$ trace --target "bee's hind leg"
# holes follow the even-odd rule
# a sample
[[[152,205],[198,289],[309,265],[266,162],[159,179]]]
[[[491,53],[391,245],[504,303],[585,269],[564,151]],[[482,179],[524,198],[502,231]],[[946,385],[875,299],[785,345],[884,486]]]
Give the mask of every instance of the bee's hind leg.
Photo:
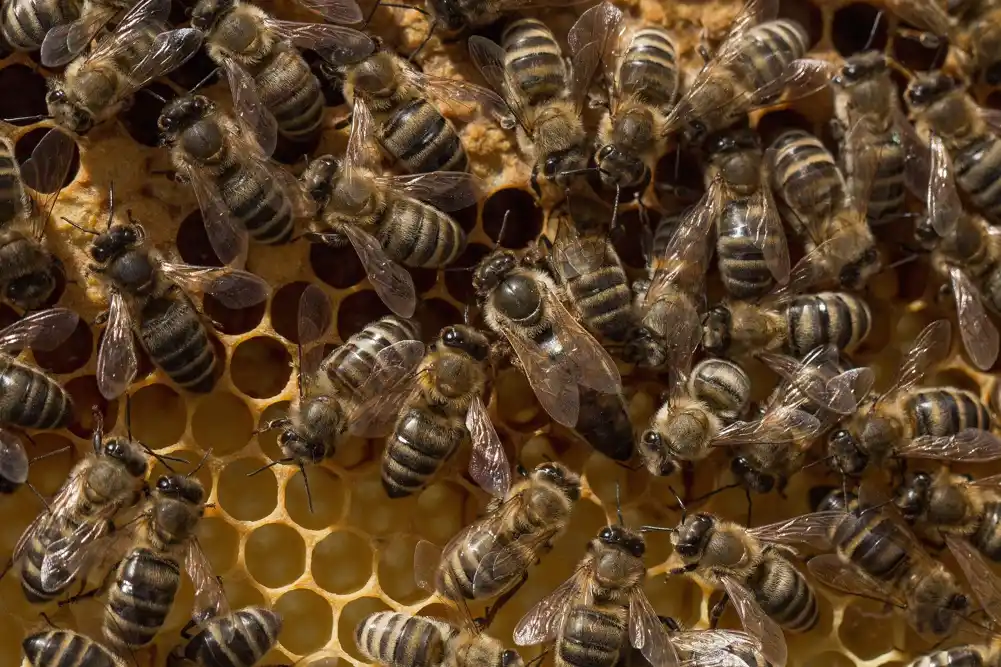
[[[486,610],[484,622],[484,627],[489,627],[496,615],[503,607],[518,591],[526,582],[529,574],[525,573],[519,582],[508,591],[502,595]]]
[[[726,606],[729,601],[729,594],[726,591],[721,598],[713,607],[710,613],[710,629],[715,630],[718,624],[720,618],[725,610]]]

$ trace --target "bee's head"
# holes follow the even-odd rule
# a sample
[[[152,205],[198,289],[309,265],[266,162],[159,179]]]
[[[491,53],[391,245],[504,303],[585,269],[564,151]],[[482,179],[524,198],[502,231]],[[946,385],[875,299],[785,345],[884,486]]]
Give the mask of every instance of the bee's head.
[[[300,178],[303,187],[312,199],[322,206],[329,200],[332,192],[333,182],[339,171],[339,162],[331,155],[325,155],[312,160]]]
[[[143,451],[130,441],[122,438],[108,438],[103,441],[102,445],[101,454],[117,461],[135,478],[144,478],[147,472],[147,459]]]
[[[63,81],[57,78],[52,78],[49,84],[49,89],[46,95],[46,102],[48,113],[59,126],[78,135],[84,135],[94,127],[95,119],[91,112],[78,103],[77,97],[66,90]]]
[[[195,28],[203,32],[210,32],[221,18],[233,8],[234,4],[234,0],[199,0],[191,11],[191,27]]]
[[[711,515],[703,513],[698,513],[686,517],[672,535],[672,541],[678,554],[687,560],[694,560],[700,558],[708,543],[714,529],[715,521]]]
[[[724,356],[730,346],[732,337],[731,331],[732,323],[732,314],[728,306],[724,304],[717,304],[707,313],[703,326],[703,347],[707,353],[713,356]]]
[[[477,361],[485,361],[489,355],[490,345],[486,336],[475,328],[460,324],[456,324],[444,328],[441,332],[439,339],[441,345],[464,352]]]
[[[711,156],[731,154],[760,147],[760,140],[757,134],[749,129],[744,128],[736,130],[730,129],[709,135],[705,140],[703,145],[706,152]]]
[[[855,475],[860,474],[868,464],[868,457],[860,446],[858,440],[853,432],[846,428],[838,428],[829,434],[827,443],[828,455],[831,460],[831,467],[842,474]]]
[[[485,295],[502,283],[507,276],[517,267],[518,261],[516,256],[511,250],[498,249],[485,257],[474,271],[472,282],[474,290],[481,295]]]
[[[179,133],[203,119],[215,109],[214,102],[201,95],[188,95],[169,102],[164,108],[158,120],[158,129],[169,137]]]
[[[428,10],[433,14],[435,24],[443,27],[443,32],[448,36],[455,35],[463,32],[468,26],[464,10],[464,3],[459,0],[428,0],[427,5]]]
[[[641,534],[626,527],[621,525],[616,524],[607,526],[601,529],[598,536],[598,540],[606,545],[616,547],[624,550],[636,558],[642,558],[645,552],[645,541]]]
[[[888,65],[885,55],[878,51],[866,51],[849,57],[832,80],[836,86],[847,87],[879,76],[886,72]]]
[[[940,71],[917,73],[908,85],[904,95],[906,103],[913,109],[923,109],[928,107],[944,98],[960,86],[956,79]]]
[[[193,505],[199,505],[204,502],[205,496],[204,488],[201,483],[196,477],[178,474],[160,476],[156,484],[156,491],[162,495],[176,498]]]
[[[668,476],[677,470],[677,466],[671,457],[666,455],[667,447],[663,435],[656,429],[648,429],[641,434],[638,448],[649,472],[657,476]]]
[[[580,498],[581,483],[580,476],[562,464],[557,462],[545,462],[536,467],[533,471],[531,475],[534,479],[541,479],[553,484],[560,488],[571,500],[575,501]]]
[[[910,521],[917,519],[927,508],[930,500],[932,481],[931,476],[925,472],[918,472],[911,475],[898,489],[894,499],[894,503],[904,518]]]
[[[141,246],[145,238],[144,229],[139,225],[131,223],[127,224],[113,224],[104,232],[98,235],[92,243],[90,249],[91,258],[98,264],[106,264],[130,250]]]
[[[637,186],[649,180],[650,170],[639,156],[621,150],[613,144],[607,144],[598,148],[595,157],[601,181],[606,187],[613,188],[617,186],[621,188]]]

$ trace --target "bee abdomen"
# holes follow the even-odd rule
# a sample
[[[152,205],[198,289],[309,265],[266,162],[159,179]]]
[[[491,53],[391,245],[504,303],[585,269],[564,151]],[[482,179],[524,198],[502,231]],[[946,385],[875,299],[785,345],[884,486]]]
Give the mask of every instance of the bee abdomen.
[[[294,219],[291,202],[279,184],[269,180],[265,181],[258,178],[259,172],[239,163],[234,165],[220,177],[220,190],[223,199],[233,214],[244,226],[252,239],[259,243],[273,245],[287,242],[291,237],[294,230]]]
[[[1001,222],[1001,141],[993,134],[988,132],[961,149],[954,152],[953,157],[956,173],[956,181],[980,210],[993,223]]]
[[[447,418],[435,414],[429,410],[410,408],[400,416],[393,434],[387,443],[382,462],[382,479],[384,487],[391,498],[404,497],[420,490],[454,452],[466,435],[465,429],[451,424]]]
[[[746,410],[749,400],[751,388],[750,378],[742,368],[731,361],[715,358],[711,358],[702,361],[693,369],[691,377],[691,391],[694,397],[708,404],[713,413],[726,423],[731,423],[742,417]]]
[[[252,667],[268,653],[275,645],[282,626],[281,618],[274,612],[264,607],[247,607],[227,616],[214,619],[197,635],[190,640],[184,651],[185,658],[202,667]]]
[[[468,159],[461,141],[453,125],[431,104],[421,97],[407,102],[395,110],[379,129],[379,138],[385,150],[405,167],[411,173],[431,173],[437,171],[468,171]]]
[[[804,576],[784,558],[767,558],[755,572],[751,587],[759,604],[765,613],[785,629],[797,632],[807,632],[817,625],[819,612],[815,594]]]
[[[63,630],[50,630],[29,635],[22,641],[23,653],[32,667],[117,667],[119,663],[107,650],[98,643],[73,631]]]
[[[72,401],[69,395],[56,381],[39,371],[14,361],[2,361],[0,365],[0,423],[30,428],[48,429],[64,427],[69,424],[72,414]]]
[[[150,302],[143,311],[139,328],[139,336],[152,361],[160,367],[168,377],[186,390],[199,393],[211,391],[215,384],[216,353],[199,316],[186,297],[156,299]]]
[[[300,54],[293,49],[278,49],[269,63],[254,77],[263,105],[273,113],[277,122],[279,133],[292,142],[305,143],[312,141],[320,131],[323,113],[323,98],[319,83]]]
[[[971,392],[950,387],[921,389],[913,392],[907,397],[906,408],[912,422],[916,435],[945,436],[954,435],[965,429],[974,429],[989,430],[991,426],[990,414],[986,406]]]
[[[776,189],[789,207],[799,217],[808,220],[824,220],[843,204],[845,194],[843,177],[833,157],[819,139],[805,131],[797,129],[784,132],[772,145],[772,171]],[[798,230],[801,235],[805,230]]]
[[[987,502],[984,507],[982,519],[975,534],[970,537],[971,542],[987,557],[995,561],[1001,561],[1001,502]]]
[[[379,240],[391,258],[407,266],[427,268],[439,268],[452,262],[465,247],[465,234],[460,226],[452,218],[421,202],[407,199],[396,199],[383,215],[378,234]]]
[[[323,362],[323,366],[331,381],[350,390],[358,390],[370,375],[375,363],[376,357],[381,351],[401,341],[420,339],[419,329],[414,322],[393,316],[386,316],[370,324],[349,338],[347,342],[332,352]]]
[[[39,50],[47,32],[58,25],[66,24],[76,20],[80,14],[80,4],[74,0],[57,0],[47,3],[16,0],[3,3],[3,19],[0,23],[0,33],[6,46],[15,51],[29,52]]]
[[[744,36],[745,44],[741,51],[742,58],[737,58],[737,68],[754,90],[775,81],[792,61],[802,57],[809,47],[809,38],[802,26],[792,20],[780,19],[759,24],[750,29]]]
[[[371,661],[396,667],[421,667],[441,664],[445,647],[445,640],[439,627],[425,618],[410,616],[400,612],[377,612],[363,619],[356,630],[355,639],[360,652]]]
[[[13,220],[24,211],[29,201],[21,183],[19,168],[14,155],[14,149],[12,143],[7,138],[0,138],[0,225]],[[10,12],[10,6],[19,4],[19,2],[10,2],[5,8],[5,12]]]
[[[904,178],[904,173],[906,154],[905,148],[891,138],[880,143],[879,150],[880,157],[869,195],[867,211],[867,217],[872,220],[880,220],[901,210],[904,204],[906,188]]]
[[[132,551],[121,564],[114,582],[109,591],[103,629],[105,638],[114,646],[135,649],[146,645],[153,641],[169,614],[180,583],[180,569],[178,563],[163,557],[148,549],[140,548]]]
[[[941,650],[922,656],[911,663],[910,667],[983,667],[984,663],[983,655],[977,647],[971,646],[959,646]]]
[[[759,248],[751,234],[747,224],[749,217],[758,213],[750,200],[745,198],[730,201],[725,205],[717,227],[717,251],[719,271],[725,288],[731,297],[745,299],[763,295],[770,291],[774,284],[773,276],[765,260],[763,250]],[[776,239],[771,239],[769,243],[775,243]]]
[[[676,47],[670,35],[665,29],[658,27],[647,27],[636,31],[622,59],[618,74],[618,81],[622,82],[620,92],[624,95],[635,95],[645,103],[659,106],[672,104],[678,95],[679,79],[676,58]]]
[[[576,606],[567,613],[559,640],[557,651],[558,657],[557,664],[578,667],[610,667],[616,663],[625,638],[626,626],[622,614],[616,614],[594,607]]]
[[[623,341],[632,328],[632,294],[627,282],[624,271],[619,266],[607,266],[595,271],[570,279],[567,286],[581,315],[588,327],[613,341]]]
[[[871,313],[866,301],[849,293],[823,292],[813,295],[796,297],[789,305],[787,311],[787,348],[794,357],[801,357],[819,345],[834,344],[839,350],[851,352],[868,336],[871,329]]]
[[[514,88],[525,98],[529,105],[537,105],[564,95],[567,85],[567,73],[560,46],[547,26],[536,19],[520,19],[508,26],[502,37],[502,42],[506,55],[506,65]]]
[[[902,545],[907,544],[898,533],[900,528],[876,511],[860,512],[854,507],[851,514],[841,521],[834,533],[834,541],[839,552],[869,575],[881,581],[892,581],[902,574],[909,565],[909,557]]]

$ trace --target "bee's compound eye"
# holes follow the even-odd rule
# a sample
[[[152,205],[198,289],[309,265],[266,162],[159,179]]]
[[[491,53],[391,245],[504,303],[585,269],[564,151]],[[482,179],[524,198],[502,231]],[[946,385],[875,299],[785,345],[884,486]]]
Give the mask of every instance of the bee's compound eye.
[[[649,445],[655,446],[660,444],[662,441],[660,434],[656,431],[651,429],[643,433],[642,438],[643,443]]]
[[[447,327],[442,334],[442,339],[445,344],[449,346],[456,346],[462,343],[462,337],[458,330],[454,327]]]
[[[157,480],[156,487],[159,491],[168,492],[172,490],[174,486],[172,481],[169,477],[163,476]]]
[[[611,527],[605,527],[600,531],[599,535],[599,539],[603,541],[611,541],[614,537],[614,532]]]
[[[512,667],[521,664],[521,658],[517,651],[511,650],[510,649],[504,651],[501,656],[501,661],[502,667]]]
[[[596,154],[596,159],[600,161],[608,158],[612,153],[614,149],[611,145],[604,145],[599,148]]]

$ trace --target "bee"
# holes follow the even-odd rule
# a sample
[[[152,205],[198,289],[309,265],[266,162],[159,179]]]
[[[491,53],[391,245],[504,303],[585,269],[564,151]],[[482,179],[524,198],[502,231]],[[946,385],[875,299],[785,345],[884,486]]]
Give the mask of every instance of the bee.
[[[235,111],[247,127],[258,129],[258,141],[265,156],[273,153],[278,136],[293,144],[309,146],[315,143],[321,130],[324,101],[320,83],[297,48],[306,48],[324,52],[328,49],[335,50],[337,59],[356,60],[369,56],[376,47],[371,39],[358,31],[337,25],[280,21],[254,5],[240,0],[200,0],[193,8],[191,26],[203,32],[206,51],[210,58],[225,71],[233,94]],[[342,12],[346,18],[361,17],[359,8],[353,0],[326,0],[313,4],[310,8]]]
[[[50,78],[46,101],[48,111],[59,126],[72,133],[84,135],[97,125],[111,119],[130,105],[134,94],[154,78],[165,75],[180,66],[196,53],[202,44],[200,31],[189,28],[171,29],[166,22],[170,8],[169,0],[139,0],[122,19],[113,33],[101,40],[88,54],[79,56],[68,65],[62,77]]]
[[[920,634],[931,633],[939,637],[953,633],[959,618],[969,609],[970,602],[945,566],[929,556],[906,527],[881,508],[882,502],[876,502],[871,490],[863,486],[859,494],[832,491],[822,498],[816,508],[822,514],[834,513],[841,517],[829,527],[828,538],[836,553],[816,556],[808,562],[808,570],[818,580],[834,589],[871,598],[878,595],[904,609],[907,621]],[[814,489],[810,495],[815,495],[824,489]]]
[[[716,250],[720,275],[728,295],[736,299],[749,299],[765,295],[778,283],[783,283],[789,277],[789,255],[784,232],[769,184],[763,151],[757,134],[746,128],[711,135],[704,143],[708,158],[705,176],[717,232]]]
[[[968,73],[981,72],[985,83],[993,86],[1001,83],[1001,70],[998,66],[1001,61],[1001,33],[998,28],[1001,20],[1001,5],[995,0],[958,0],[955,13],[960,17],[959,29],[953,32],[951,41],[964,56],[964,68]]]
[[[961,645],[935,651],[919,657],[910,663],[909,667],[957,667],[961,665],[968,665],[972,667],[995,667],[1001,663],[1001,656],[998,652],[998,644],[995,640],[987,644],[977,645]]]
[[[647,25],[633,28],[628,37],[620,37],[617,46],[620,53],[612,66],[608,91],[609,107],[599,123],[594,159],[603,184],[608,187],[645,189],[651,180],[656,162],[666,151],[665,121],[679,95],[681,76],[677,61],[677,47],[671,34],[661,26]]]
[[[203,625],[200,632],[187,640],[185,644],[176,648],[168,659],[168,665],[179,665],[186,661],[202,667],[254,667],[277,643],[277,639],[282,627],[281,615],[265,607],[248,606],[231,613],[211,619]]]
[[[33,667],[123,667],[127,664],[116,654],[98,642],[71,630],[53,629],[31,634],[22,641],[22,648],[27,664]]]
[[[52,296],[56,286],[58,262],[43,244],[45,226],[49,211],[63,185],[73,157],[74,142],[61,131],[53,129],[45,135],[33,151],[29,160],[19,167],[15,155],[13,141],[0,137],[0,286],[7,301],[23,310],[37,310]],[[26,186],[39,191],[54,193],[36,202],[25,190]]]
[[[713,629],[709,630],[691,630],[683,631],[675,624],[667,626],[672,630],[671,640],[678,651],[684,658],[681,662],[681,667],[695,667],[699,665],[730,665],[734,667],[771,667],[762,654],[760,648],[760,642],[750,634],[739,631]]]
[[[581,477],[561,463],[547,462],[539,465],[512,486],[508,468],[496,468],[491,484],[483,484],[494,496],[485,516],[475,521],[455,536],[442,551],[428,542],[420,542],[415,553],[415,577],[420,586],[431,592],[436,591],[450,600],[486,600],[502,596],[505,601],[527,580],[527,572],[553,545],[565,531],[574,505],[580,499]],[[503,602],[498,601],[487,616],[493,617]]]
[[[998,356],[999,334],[985,308],[985,303],[995,310],[1001,308],[1001,239],[981,217],[968,215],[965,211],[955,186],[950,158],[940,137],[933,135],[929,143],[930,157],[927,197],[928,214],[915,224],[915,234],[919,243],[932,252],[931,265],[948,285],[942,291],[951,291],[956,305],[960,333],[969,358],[978,369],[989,370]]]
[[[164,141],[169,148],[178,181],[190,183],[200,206],[208,237],[215,253],[224,264],[242,263],[246,253],[246,236],[259,243],[273,245],[291,241],[295,220],[312,209],[292,174],[268,161],[258,142],[256,129],[245,125],[240,117],[233,119],[218,110],[213,102],[201,95],[188,95],[173,100],[164,109],[157,122]]]
[[[347,434],[369,437],[386,436],[399,414],[399,403],[377,399],[391,394],[397,384],[406,380],[424,357],[424,348],[417,323],[394,316],[387,316],[372,322],[323,358],[320,346],[313,347],[305,354],[300,347],[298,397],[291,405],[288,416],[268,422],[264,430],[280,429],[278,443],[285,457],[273,463],[291,463],[299,466],[305,477],[305,465],[319,463],[334,454],[336,448]],[[298,316],[299,346],[307,346],[320,340],[332,321],[332,306],[324,293],[316,286],[308,286],[300,298]]]
[[[145,229],[129,216],[129,223],[113,223],[114,203],[112,195],[107,229],[102,234],[84,229],[96,237],[88,249],[92,263],[89,269],[107,282],[110,303],[106,316],[106,329],[98,352],[97,381],[102,395],[111,400],[122,394],[135,379],[138,369],[138,360],[134,345],[133,333],[154,363],[172,380],[186,390],[198,393],[211,391],[217,379],[217,356],[199,312],[192,303],[188,293],[211,294],[228,308],[242,308],[266,300],[271,290],[267,283],[255,275],[238,269],[202,267],[168,261],[147,243]]]
[[[733,21],[731,29],[713,56],[702,68],[666,118],[664,132],[669,135],[679,132],[689,141],[700,142],[709,134],[725,129],[752,110],[775,104],[785,90],[789,98],[804,97],[826,85],[827,64],[803,58],[810,45],[806,31],[799,23],[786,19],[777,19],[778,0],[748,0]]]
[[[939,320],[927,326],[917,337],[905,356],[893,385],[881,395],[869,397],[857,411],[828,436],[828,453],[836,468],[844,474],[860,474],[870,461],[880,465],[890,456],[940,460],[981,462],[1001,458],[1001,439],[991,432],[992,420],[988,407],[972,392],[951,387],[915,388],[923,376],[948,356],[951,342],[950,326],[948,320]]]
[[[41,513],[21,535],[14,550],[11,564],[18,563],[22,589],[28,601],[37,604],[45,603],[61,597],[78,578],[85,575],[85,570],[112,527],[111,521],[123,510],[139,503],[148,467],[144,446],[130,438],[114,437],[104,439],[103,421],[98,411],[95,415],[95,427],[92,439],[93,453],[76,464],[46,512]]]
[[[994,130],[1001,122],[993,112],[980,108],[972,97],[967,94],[962,83],[939,71],[916,73],[909,83],[904,98],[916,127],[925,137],[933,133],[940,137],[952,160],[955,171],[955,182],[976,208],[992,224],[1001,224],[1001,192],[995,188],[994,165],[1001,161],[1001,140]]]
[[[533,261],[526,257],[522,263],[513,251],[498,248],[483,258],[473,273],[473,287],[488,327],[502,336],[513,350],[540,404],[555,421],[571,428],[577,424],[580,411],[579,384],[606,394],[621,394],[621,378],[612,358],[566,309],[560,301],[560,291],[550,274],[532,266]]]
[[[439,27],[445,39],[455,38],[471,29],[488,26],[506,14],[515,13],[523,9],[530,9],[546,7],[562,7],[580,4],[581,0],[427,0],[425,4],[430,16],[431,24],[428,37]]]
[[[328,155],[313,160],[302,176],[303,187],[319,208],[319,216],[312,221],[307,239],[337,246],[349,241],[365,269],[373,288],[390,310],[404,318],[413,316],[417,301],[412,277],[400,264],[411,267],[440,268],[454,261],[466,247],[466,233],[448,213],[472,205],[481,197],[482,186],[478,178],[463,171],[426,173],[409,176],[382,175],[378,164],[367,159],[365,149],[374,133],[373,119],[363,106],[355,110],[348,149],[342,162]]]
[[[40,60],[45,67],[56,68],[67,64],[84,51],[99,34],[108,22],[124,13],[128,15],[136,5],[135,0],[80,0],[68,5],[61,4],[57,5],[59,11],[44,21],[49,27],[41,36],[41,43],[28,50],[35,50],[40,47]]]
[[[621,394],[608,394],[586,387],[580,387],[579,392],[580,407],[578,420],[573,429],[583,440],[597,451],[615,461],[627,461],[632,457],[634,446],[635,436],[625,397]]]
[[[518,623],[514,632],[515,644],[522,646],[555,641],[554,664],[558,667],[587,664],[596,667],[612,667],[632,647],[638,649],[651,665],[678,666],[679,659],[669,635],[643,591],[646,569],[643,562],[646,545],[642,534],[623,525],[619,511],[620,523],[607,526],[588,544],[587,553],[569,579],[530,610]]]
[[[83,0],[61,0],[47,4],[32,0],[19,0],[4,4],[2,10],[2,21],[0,21],[0,42],[9,50],[19,52],[36,52],[42,47],[43,41],[49,31],[59,25],[73,22],[79,19]]]
[[[364,122],[375,124],[374,135],[382,150],[404,171],[415,174],[468,171],[469,162],[464,146],[452,122],[443,116],[438,107],[458,108],[466,115],[480,107],[495,114],[504,104],[492,91],[470,83],[421,73],[403,59],[388,51],[380,50],[363,60],[343,66],[337,73],[327,67],[327,78],[343,80],[344,97],[352,107],[352,123],[359,113],[372,117]]]
[[[672,544],[683,565],[669,571],[669,576],[693,574],[710,585],[724,590],[724,596],[712,611],[713,627],[728,602],[732,602],[745,630],[760,642],[760,652],[769,663],[777,667],[786,664],[787,650],[782,628],[795,632],[806,632],[816,627],[819,617],[817,597],[806,577],[793,564],[788,556],[797,553],[796,546],[826,544],[829,527],[842,515],[836,512],[818,512],[792,518],[775,524],[751,528],[703,512],[684,517],[676,528],[669,530]]]
[[[524,664],[517,651],[504,648],[500,641],[471,628],[458,628],[444,620],[389,611],[373,613],[362,620],[355,631],[355,640],[360,652],[371,662],[390,667],[520,667]]]
[[[394,430],[387,441],[382,460],[381,474],[383,486],[390,498],[406,497],[420,491],[465,441],[472,444],[471,477],[488,490],[510,485],[510,473],[502,444],[490,420],[484,400],[487,378],[490,344],[486,336],[471,326],[451,325],[442,330],[435,345],[414,372],[414,380],[400,383],[405,393],[399,397],[380,394],[376,400],[393,402],[400,407]]]
[[[563,189],[568,185],[568,177],[587,167],[587,136],[581,118],[592,78],[600,61],[611,42],[622,13],[608,2],[603,2],[583,13],[570,31],[568,41],[573,55],[569,67],[564,61],[562,51],[554,35],[544,23],[535,19],[518,19],[504,30],[501,46],[482,36],[472,36],[468,43],[471,58],[491,87],[503,97],[519,128],[519,143],[533,162],[531,185],[541,198],[540,178]]]

